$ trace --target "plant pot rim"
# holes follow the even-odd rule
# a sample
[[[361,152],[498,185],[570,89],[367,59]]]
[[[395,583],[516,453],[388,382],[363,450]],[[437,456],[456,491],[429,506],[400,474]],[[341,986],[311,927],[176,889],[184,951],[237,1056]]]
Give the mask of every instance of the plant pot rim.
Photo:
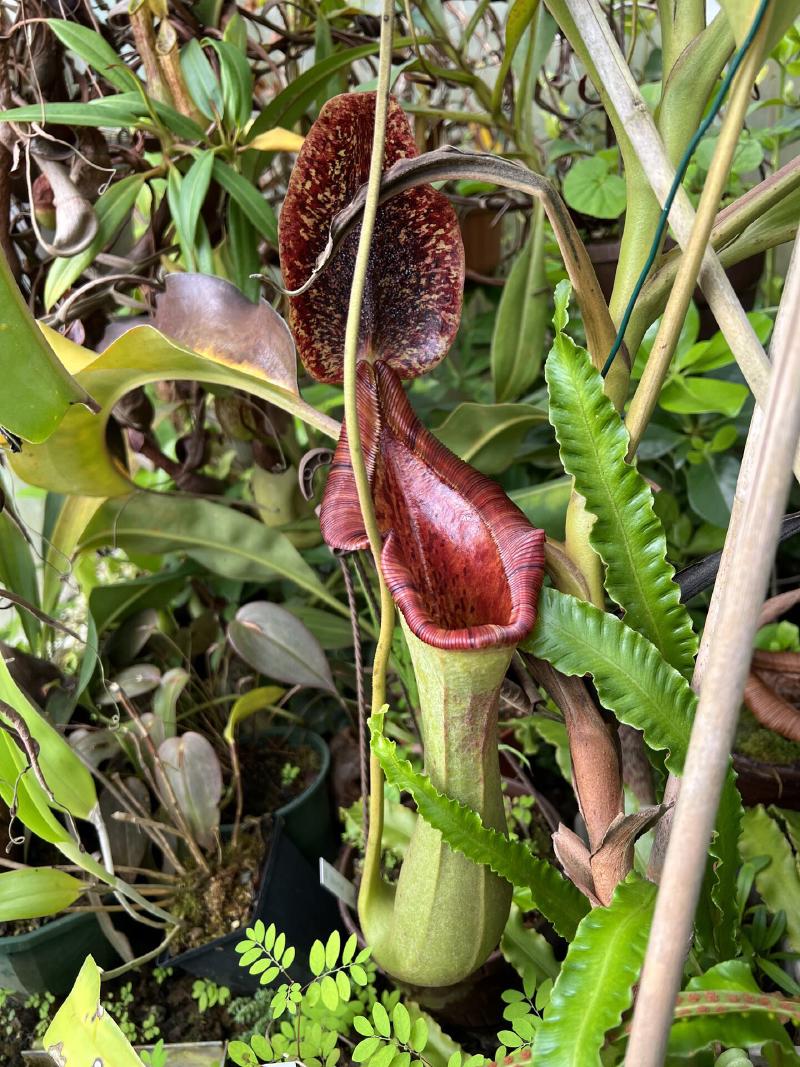
[[[331,759],[328,744],[319,734],[303,726],[296,726],[286,732],[287,741],[291,742],[298,734],[300,742],[315,750],[320,760],[320,766],[314,779],[302,792],[272,813],[276,819],[279,817],[285,819],[304,803],[309,796],[324,786],[329,772]],[[274,736],[283,732],[279,726],[266,732]]]
[[[48,920],[33,930],[0,936],[0,954],[9,954],[9,950],[14,951],[21,951],[34,946],[37,941],[47,940],[50,935],[61,932],[71,926],[88,925],[95,919],[94,913],[67,913]]]

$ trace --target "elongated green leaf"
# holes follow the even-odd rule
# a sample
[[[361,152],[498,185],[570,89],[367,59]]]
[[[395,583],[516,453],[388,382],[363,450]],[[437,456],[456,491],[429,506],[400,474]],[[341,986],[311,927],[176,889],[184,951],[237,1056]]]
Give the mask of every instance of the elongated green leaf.
[[[22,452],[13,457],[13,467],[25,482],[62,493],[86,497],[128,495],[133,485],[106,445],[106,426],[114,405],[123,395],[140,385],[163,380],[192,380],[242,389],[263,398],[321,428],[332,423],[299,398],[296,381],[296,365],[292,343],[285,325],[273,322],[271,308],[267,316],[249,323],[253,334],[260,322],[259,335],[242,337],[240,346],[235,346],[234,323],[230,325],[227,350],[206,351],[201,355],[173,342],[148,325],[129,330],[98,357],[45,327],[46,335],[66,367],[77,375],[78,383],[94,394],[101,411],[97,416],[77,406],[69,409],[51,440],[41,445],[24,446]],[[238,325],[242,323],[245,314],[236,307]],[[215,343],[208,330],[209,346]]]
[[[83,882],[65,872],[49,867],[29,867],[6,872],[0,874],[0,921],[9,922],[55,915],[74,903],[86,889]]]
[[[183,191],[185,198],[185,218],[190,239],[193,240],[197,224],[210,184],[214,160],[213,152],[203,151],[196,159],[184,177],[183,186]]]
[[[209,120],[214,119],[215,115],[221,115],[223,110],[222,91],[213,69],[197,38],[193,38],[181,49],[181,66],[187,87],[194,102],[200,110]]]
[[[559,973],[534,1043],[533,1060],[551,1067],[601,1067],[600,1052],[607,1032],[620,1022],[623,1013],[632,1003],[632,991],[643,962],[656,894],[656,886],[631,875],[616,890],[609,906],[595,908],[582,920]]]
[[[95,212],[98,222],[98,231],[91,243],[84,251],[74,256],[56,258],[49,269],[44,290],[45,307],[49,310],[92,263],[100,252],[109,245],[128,218],[138,195],[144,183],[143,177],[138,174],[133,174],[110,186],[98,199],[95,205]]]
[[[755,875],[756,890],[773,913],[783,910],[786,916],[788,941],[793,951],[800,952],[800,873],[790,844],[776,820],[770,817],[762,804],[745,812],[739,847],[743,859],[748,860],[763,856],[769,857],[770,863]]]
[[[503,934],[500,946],[504,958],[517,970],[521,977],[532,971],[537,975],[537,984],[547,979],[556,979],[561,965],[556,961],[552,947],[543,934],[524,924],[522,911],[516,904],[512,904],[511,912]]]
[[[526,432],[535,424],[544,422],[546,417],[543,411],[529,404],[483,404],[466,402],[458,405],[442,424],[433,430],[435,436],[457,455],[487,475],[497,474],[507,469],[515,460],[519,445]]]
[[[680,602],[680,589],[673,580],[674,571],[666,559],[666,537],[654,511],[651,491],[637,470],[624,461],[630,439],[617,413],[603,391],[603,381],[584,350],[578,348],[563,331],[566,324],[566,308],[563,302],[556,314],[556,339],[545,369],[550,395],[550,417],[555,429],[565,470],[574,477],[577,491],[586,499],[588,510],[597,517],[591,532],[591,543],[606,564],[606,586],[611,596],[625,610],[625,622],[650,640],[669,663],[687,677],[692,671],[697,644],[689,615]],[[557,303],[565,299],[567,288],[557,295]]]
[[[249,120],[252,108],[253,76],[248,60],[243,52],[227,41],[211,40],[207,42],[216,50],[220,62],[221,81],[225,119],[231,128],[243,128]]]
[[[505,47],[502,62],[495,83],[492,95],[492,110],[497,111],[501,105],[504,83],[511,66],[515,53],[525,31],[536,13],[538,6],[538,0],[516,0],[510,5],[505,30]]]
[[[64,45],[82,59],[117,89],[124,92],[136,87],[137,79],[134,73],[127,67],[122,59],[99,33],[74,21],[52,18],[45,21]]]
[[[538,619],[532,635],[522,646],[569,676],[591,674],[601,703],[621,721],[643,731],[648,746],[667,752],[666,765],[676,775],[682,774],[697,698],[686,680],[666,662],[650,642],[617,618],[587,603],[549,588],[540,594]],[[732,771],[728,774],[721,797],[716,836],[710,848],[714,869],[710,889],[716,911],[710,917],[711,928],[719,942],[732,949],[735,932],[735,875],[737,864],[735,841],[741,806]]]
[[[0,112],[0,121],[21,122],[54,123],[82,127],[134,127],[145,112],[139,103],[129,93],[125,93],[81,103],[72,103],[29,105],[13,108]]]
[[[496,400],[500,402],[516,400],[530,387],[539,373],[543,361],[549,299],[544,262],[544,219],[541,211],[534,211],[534,229],[527,243],[517,258],[506,281],[498,308],[491,346],[491,364]]]
[[[86,402],[86,393],[61,364],[38,328],[27,307],[9,267],[4,254],[0,253],[0,332],[2,336],[0,347],[0,373],[3,383],[0,392],[0,426],[31,442],[43,442],[56,427],[70,404]]]
[[[563,937],[571,939],[589,904],[578,890],[547,862],[534,856],[526,844],[520,841],[511,841],[502,834],[485,826],[476,812],[439,793],[427,777],[414,771],[410,763],[398,756],[395,744],[383,735],[382,713],[370,719],[372,749],[379,760],[389,783],[410,793],[422,818],[441,833],[449,846],[477,863],[486,865],[513,885],[530,889],[534,907],[541,912]]]
[[[273,209],[253,184],[220,159],[215,158],[213,168],[213,177],[237,203],[247,218],[261,235],[267,239],[272,245],[277,246],[277,220]]]
[[[109,1013],[101,1008],[100,989],[100,972],[92,957],[88,956],[70,993],[50,1024],[44,1036],[44,1047],[67,1067],[90,1067],[99,1063],[115,1067],[143,1067],[142,1062]]]
[[[238,580],[264,582],[287,579],[344,615],[348,613],[346,607],[333,597],[284,534],[230,507],[195,498],[155,493],[136,493],[126,499],[106,502],[84,532],[78,545],[79,550],[94,550],[113,544],[133,552],[154,555],[181,551],[214,573]]]
[[[526,515],[534,526],[545,530],[549,537],[559,540],[564,539],[566,513],[572,490],[572,479],[567,476],[537,485],[514,490],[508,493],[510,498]]]
[[[230,277],[237,286],[250,300],[257,300],[259,296],[259,280],[251,276],[261,271],[256,230],[238,203],[230,198],[227,205],[228,239],[225,248],[226,258],[230,263]]]
[[[24,598],[35,606],[39,606],[39,598],[36,563],[31,548],[18,528],[6,512],[0,512],[0,586],[6,588]],[[36,652],[42,624],[32,614],[20,606],[17,609],[22,626],[31,649]]]

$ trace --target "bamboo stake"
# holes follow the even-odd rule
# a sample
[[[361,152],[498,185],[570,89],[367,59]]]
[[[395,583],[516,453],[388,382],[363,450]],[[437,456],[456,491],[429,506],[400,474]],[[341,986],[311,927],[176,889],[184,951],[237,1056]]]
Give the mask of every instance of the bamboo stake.
[[[722,559],[726,582],[717,581],[718,606],[700,695],[667,852],[626,1057],[628,1067],[662,1067],[706,862],[707,854],[736,727],[756,629],[767,586],[791,477],[791,466],[800,433],[800,243],[798,239],[785,286],[774,343],[774,363],[763,418],[755,415],[745,450],[744,473],[736,492],[742,497],[735,522],[729,526]]]
[[[603,83],[604,88],[621,121],[659,202],[663,206],[675,173],[653,119],[614,38],[598,0],[564,0]],[[715,252],[707,247],[703,259],[698,282],[757,402],[764,405],[770,373],[769,361],[735,293]],[[688,245],[695,219],[695,212],[685,191],[680,189],[669,214],[670,224],[682,249]],[[800,454],[794,461],[795,476],[800,480]]]

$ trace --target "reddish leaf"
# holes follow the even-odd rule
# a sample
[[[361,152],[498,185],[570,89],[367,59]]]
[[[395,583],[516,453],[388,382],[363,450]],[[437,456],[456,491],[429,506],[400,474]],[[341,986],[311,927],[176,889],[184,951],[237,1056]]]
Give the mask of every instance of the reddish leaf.
[[[455,336],[460,318],[464,272],[463,248],[456,216],[447,199],[429,186],[418,186],[392,199],[378,210],[363,304],[358,358],[384,358],[404,378],[413,378],[429,370],[445,356]],[[354,93],[337,96],[326,104],[309,132],[293,170],[280,218],[279,236],[281,265],[286,286],[297,290],[307,281],[327,243],[332,219],[367,181],[374,124],[375,93]],[[289,320],[301,358],[310,374],[320,381],[342,381],[345,328],[359,232],[358,226],[308,291],[291,299]],[[399,159],[417,156],[413,134],[402,108],[392,98],[387,119],[384,171]]]
[[[499,486],[453,455],[425,429],[414,413],[396,371],[381,360],[375,364],[359,363],[357,400],[363,447],[380,529],[385,539],[381,558],[386,581],[412,632],[427,644],[446,649],[472,649],[515,644],[531,630],[544,570],[544,532],[534,529]],[[320,512],[323,536],[330,547],[350,551],[368,546],[349,459],[347,434],[342,430]]]

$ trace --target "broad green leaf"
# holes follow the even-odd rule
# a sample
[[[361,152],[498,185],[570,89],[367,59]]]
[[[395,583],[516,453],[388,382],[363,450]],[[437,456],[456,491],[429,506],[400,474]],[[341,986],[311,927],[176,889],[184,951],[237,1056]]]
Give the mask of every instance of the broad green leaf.
[[[88,956],[69,995],[49,1025],[43,1040],[44,1047],[67,1067],[89,1067],[97,1063],[123,1067],[143,1067],[142,1062],[109,1013],[101,1009],[100,990],[100,972],[92,957]]]
[[[65,498],[58,513],[48,544],[43,575],[42,594],[42,606],[44,611],[52,613],[58,601],[62,585],[70,575],[72,555],[80,535],[94,514],[103,502],[102,497],[83,497],[70,495]]]
[[[466,402],[458,405],[440,426],[434,428],[433,432],[438,439],[463,460],[487,475],[499,474],[514,463],[520,442],[531,427],[546,420],[545,413],[529,404],[483,404]]]
[[[100,252],[110,244],[129,217],[144,182],[142,175],[133,174],[112,185],[99,197],[94,206],[98,224],[98,231],[91,243],[85,250],[74,256],[54,259],[48,272],[44,290],[45,307],[48,311],[92,263]]]
[[[719,1041],[722,1033],[726,1045],[750,1047],[772,1040],[785,1045],[789,1044],[789,1037],[781,1022],[762,1011],[726,1013],[723,1017],[709,1012],[714,1002],[723,999],[720,995],[706,1005],[699,1004],[697,1016],[682,1018],[674,1023],[670,1029],[668,1052],[673,1055],[689,1056]],[[752,975],[749,966],[742,960],[728,960],[711,968],[702,975],[691,978],[687,984],[681,1007],[687,1011],[690,1007],[690,994],[711,991],[721,994],[725,991],[734,991],[752,995],[752,999],[760,999],[761,992]]]
[[[325,587],[312,569],[282,533],[226,505],[186,496],[151,493],[136,493],[125,499],[106,502],[84,532],[78,545],[79,551],[94,550],[113,544],[126,550],[150,556],[181,551],[214,573],[237,580],[263,583],[287,579],[345,616],[348,610]]]
[[[133,72],[127,67],[122,59],[99,33],[77,22],[63,19],[49,18],[47,24],[63,44],[82,59],[122,93],[136,88],[138,80]]]
[[[223,111],[222,90],[210,63],[197,39],[193,37],[181,50],[181,66],[188,90],[194,102],[205,117],[212,121],[216,115],[221,116]]]
[[[765,55],[771,50],[800,14],[800,2],[796,0],[775,0],[766,7],[764,18],[770,19],[763,49]],[[721,6],[727,16],[734,34],[737,46],[741,45],[754,24],[754,19],[759,7],[759,0],[721,0]]]
[[[48,123],[85,127],[133,128],[142,117],[144,112],[139,102],[127,93],[97,99],[83,103],[73,103],[29,105],[8,109],[0,113],[0,121]]]
[[[191,576],[197,572],[197,566],[190,563],[183,566],[115,583],[97,585],[89,594],[89,610],[100,634],[116,626],[132,615],[147,609],[161,609],[166,607],[185,589]],[[87,520],[76,536],[73,546],[73,552],[88,524]],[[90,519],[102,504],[100,500],[97,506]]]
[[[568,205],[576,211],[594,218],[605,219],[617,219],[625,209],[627,198],[625,180],[612,170],[607,160],[594,156],[576,161],[565,176],[563,183],[563,196]]]
[[[4,428],[27,441],[41,443],[57,426],[71,404],[87,402],[86,393],[61,364],[46,339],[42,335],[30,313],[8,265],[4,254],[0,253],[0,332],[2,336],[0,347],[0,370],[3,386],[0,390],[0,437]]]
[[[27,919],[54,916],[73,904],[86,889],[86,885],[72,875],[52,867],[28,867],[0,873],[0,922],[12,922]]]
[[[30,734],[39,746],[38,761],[43,775],[58,804],[63,806],[76,818],[89,819],[98,804],[93,779],[65,738],[53,728],[40,712],[35,709],[13,680],[4,658],[0,655],[0,699],[12,708],[24,721]],[[13,721],[0,710],[0,717],[13,731]],[[20,752],[24,767],[28,759]]]
[[[705,377],[687,376],[674,379],[665,385],[659,397],[659,406],[665,410],[679,414],[721,413],[732,419],[738,415],[749,395],[749,388],[744,384]]]
[[[328,661],[318,641],[307,627],[283,606],[265,601],[254,601],[242,606],[228,626],[227,636],[230,643],[241,658],[259,673],[290,685],[301,685],[319,689],[332,693],[336,692]]]
[[[686,476],[689,503],[693,511],[703,520],[719,527],[726,527],[729,521],[740,465],[738,458],[730,453],[707,454],[699,464],[691,464],[687,467]]]
[[[284,606],[302,622],[303,622],[317,639],[324,650],[329,651],[353,647],[353,635],[351,622],[312,606],[294,602],[288,602]]]
[[[538,7],[538,0],[514,0],[510,5],[505,27],[505,46],[499,71],[493,88],[491,105],[493,112],[498,110],[502,102],[504,84],[518,46],[526,29],[533,19]]]
[[[630,443],[627,431],[603,389],[602,379],[584,350],[580,349],[559,329],[545,370],[550,396],[550,419],[554,426],[565,470],[574,477],[576,490],[585,498],[588,510],[597,517],[590,534],[591,543],[606,565],[606,586],[610,595],[625,610],[625,622],[652,642],[668,662],[686,676],[692,672],[697,643],[688,612],[680,601],[680,589],[673,580],[674,570],[668,562],[664,530],[655,514],[651,490],[636,469],[624,460]]]
[[[223,734],[224,740],[230,745],[234,742],[236,728],[240,722],[258,712],[267,709],[271,709],[284,694],[286,689],[276,686],[263,686],[251,690],[244,694],[235,701],[231,709]]]
[[[113,407],[121,397],[138,386],[157,381],[183,379],[238,388],[259,396],[323,429],[332,421],[316,413],[297,393],[295,357],[284,351],[286,344],[272,352],[253,350],[234,359],[230,352],[207,352],[201,355],[173,342],[148,325],[131,329],[97,356],[45,327],[44,332],[68,370],[73,371],[79,384],[96,394],[95,398],[101,409],[99,416],[75,406],[69,409],[51,440],[41,445],[24,446],[11,465],[24,481],[61,493],[89,497],[112,497],[130,493],[132,484],[106,446],[106,426]]]
[[[247,218],[255,228],[269,243],[277,248],[277,220],[272,207],[252,183],[219,158],[214,158],[213,175],[215,180],[237,203]]]
[[[22,597],[35,606],[39,606],[39,597],[36,562],[31,548],[20,530],[6,511],[0,511],[0,586]],[[36,653],[41,632],[41,624],[37,618],[22,607],[18,605],[17,612],[31,650]]]
[[[513,885],[530,889],[534,908],[539,910],[563,937],[570,939],[589,905],[583,895],[550,864],[534,855],[523,841],[511,841],[502,834],[485,826],[476,812],[439,793],[427,777],[414,771],[410,763],[398,756],[395,744],[384,735],[382,717],[380,713],[370,719],[372,750],[379,760],[389,783],[410,793],[422,818],[441,833],[451,848],[478,863],[486,865]]]
[[[656,886],[631,874],[616,890],[609,907],[596,907],[581,921],[555,983],[533,1046],[533,1062],[547,1063],[547,1067],[601,1067],[600,1051],[608,1031],[618,1024],[632,1002],[634,985],[638,978],[647,944],[656,893]]]
[[[771,817],[762,805],[745,810],[739,848],[743,860],[749,860],[764,856],[769,858],[770,863],[756,874],[755,883],[757,891],[771,912],[785,911],[788,943],[793,951],[800,952],[800,875],[795,857],[790,844],[776,820]]]
[[[534,211],[534,231],[515,261],[503,289],[496,317],[491,346],[491,365],[496,401],[513,401],[525,393],[538,376],[543,360],[549,303],[549,299],[544,260],[544,219],[541,212]]]
[[[564,536],[566,513],[572,490],[572,479],[568,475],[539,485],[509,491],[509,497],[525,514],[533,525],[544,530],[551,539],[563,540]]]
[[[757,169],[764,159],[764,150],[760,142],[747,131],[743,131],[737,144],[731,164],[731,173],[735,175],[742,175]],[[704,170],[709,170],[718,142],[718,136],[710,136],[701,140],[696,150],[693,161]]]

